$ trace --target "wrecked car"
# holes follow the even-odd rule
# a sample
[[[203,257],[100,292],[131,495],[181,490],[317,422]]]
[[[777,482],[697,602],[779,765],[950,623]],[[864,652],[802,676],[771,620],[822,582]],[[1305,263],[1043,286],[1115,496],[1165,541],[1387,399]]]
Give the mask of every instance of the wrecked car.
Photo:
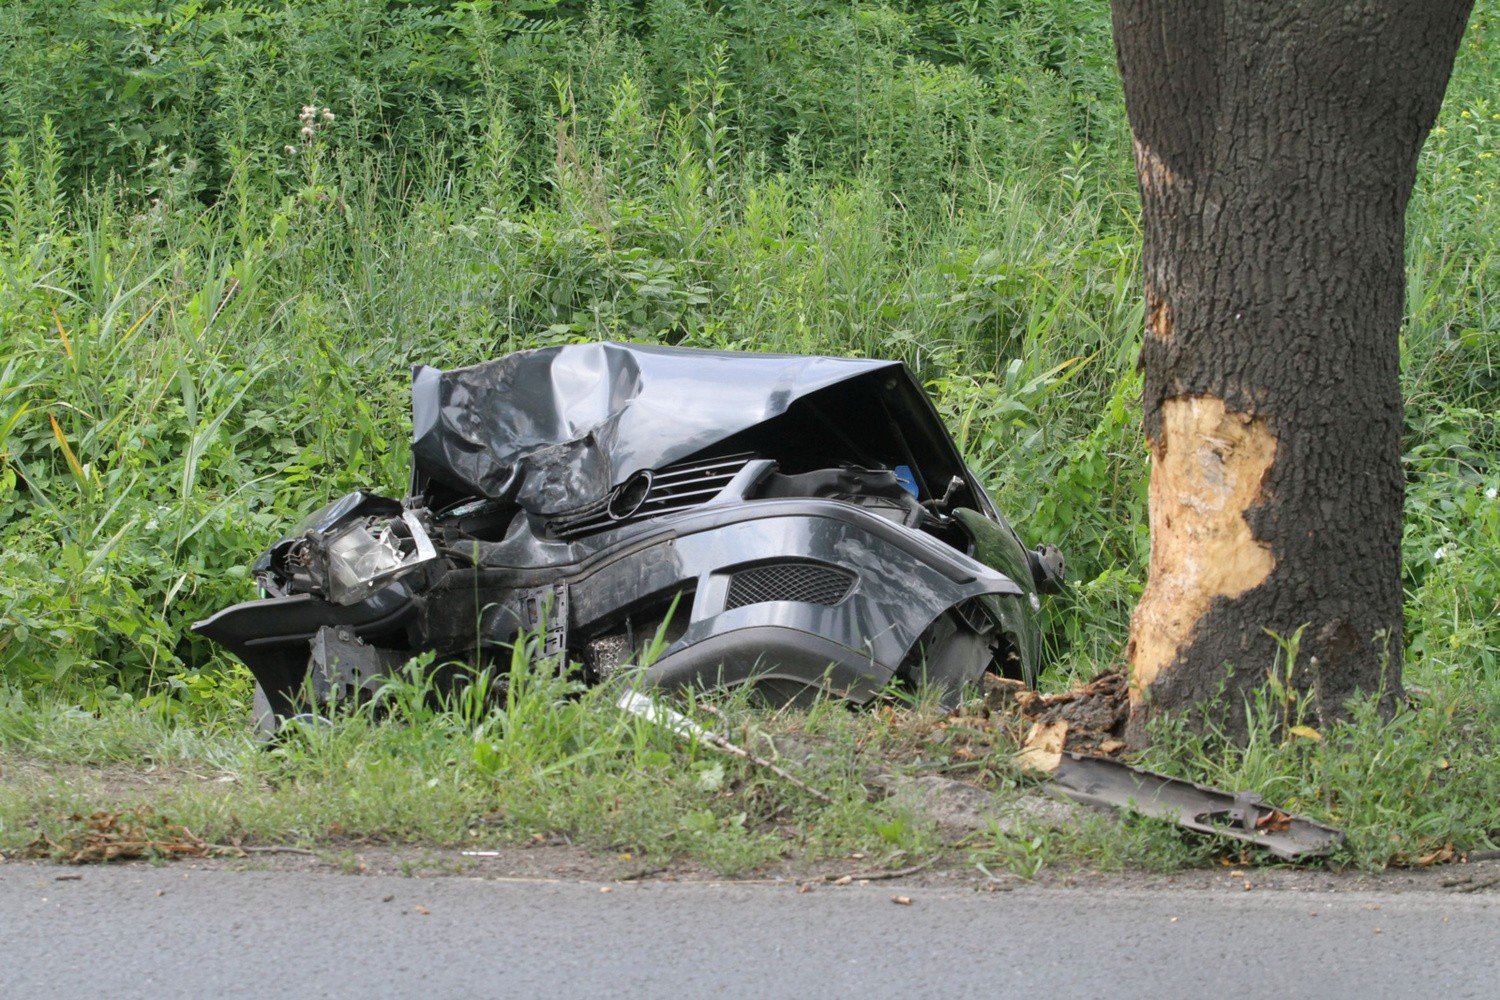
[[[640,682],[665,688],[747,686],[774,703],[795,702],[822,691],[863,703],[893,683],[931,685],[952,698],[988,670],[1032,682],[1039,667],[1038,594],[1058,586],[1063,562],[1054,547],[1025,547],[970,471],[921,386],[900,362],[709,351],[608,343],[539,348],[449,372],[420,366],[412,379],[412,478],[404,500],[360,490],[319,510],[260,557],[252,569],[264,597],[224,609],[193,627],[246,663],[257,681],[257,724],[268,730],[307,708],[306,699],[358,695],[422,652],[440,663],[503,667],[523,632],[595,683],[642,661],[644,648],[655,639],[658,653],[642,670]]]

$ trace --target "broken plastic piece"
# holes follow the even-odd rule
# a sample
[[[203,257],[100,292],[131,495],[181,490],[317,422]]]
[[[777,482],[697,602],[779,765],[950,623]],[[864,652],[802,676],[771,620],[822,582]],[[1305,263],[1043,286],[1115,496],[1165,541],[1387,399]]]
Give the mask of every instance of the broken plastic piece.
[[[1065,752],[1052,772],[1052,789],[1080,803],[1127,809],[1150,817],[1166,819],[1190,830],[1230,837],[1262,847],[1277,857],[1292,860],[1327,854],[1341,843],[1344,835],[1336,829],[1282,811],[1263,802],[1257,794],[1245,792],[1233,793],[1136,768],[1115,760]]]
[[[616,701],[618,707],[682,738],[697,740],[722,752],[749,761],[826,804],[833,802],[830,797],[770,761],[753,754],[719,734],[705,729],[684,715],[635,690],[627,690]]]

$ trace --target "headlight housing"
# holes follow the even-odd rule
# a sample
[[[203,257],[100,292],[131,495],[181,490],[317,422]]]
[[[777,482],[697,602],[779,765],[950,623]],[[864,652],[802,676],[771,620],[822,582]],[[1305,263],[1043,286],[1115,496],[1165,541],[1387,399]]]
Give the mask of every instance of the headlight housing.
[[[415,511],[405,511],[398,519],[362,519],[314,537],[311,555],[314,580],[330,602],[341,605],[353,605],[438,557],[435,548]]]

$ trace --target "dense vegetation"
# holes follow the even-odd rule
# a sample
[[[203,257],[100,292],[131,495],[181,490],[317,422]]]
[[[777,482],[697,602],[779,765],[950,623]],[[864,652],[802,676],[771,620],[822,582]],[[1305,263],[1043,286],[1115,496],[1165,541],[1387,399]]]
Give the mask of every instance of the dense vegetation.
[[[1146,454],[1138,429],[1135,361],[1142,318],[1133,173],[1104,0],[598,0],[259,0],[0,0],[0,682],[12,695],[56,689],[93,710],[127,699],[198,717],[245,703],[246,674],[185,633],[190,621],[252,592],[245,564],[297,515],[359,484],[399,491],[405,480],[408,365],[471,363],[515,348],[608,337],[704,346],[903,357],[923,376],[966,451],[1028,538],[1057,541],[1071,557],[1072,592],[1051,606],[1055,684],[1115,658],[1144,575]],[[1408,408],[1408,678],[1495,713],[1500,707],[1500,188],[1500,3],[1479,0],[1440,122],[1425,151],[1409,226],[1408,318],[1402,340]]]

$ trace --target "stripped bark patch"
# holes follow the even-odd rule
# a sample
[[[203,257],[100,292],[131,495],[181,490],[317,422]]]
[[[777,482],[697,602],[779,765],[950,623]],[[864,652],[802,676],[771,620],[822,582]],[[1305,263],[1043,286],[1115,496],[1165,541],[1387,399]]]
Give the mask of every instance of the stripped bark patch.
[[[1136,137],[1133,141],[1133,149],[1139,183],[1143,189],[1150,191],[1171,188],[1179,183],[1179,175],[1149,146]]]
[[[1216,598],[1235,598],[1264,582],[1276,564],[1269,546],[1254,537],[1244,514],[1260,500],[1262,483],[1276,456],[1276,441],[1263,420],[1225,409],[1224,401],[1210,396],[1169,398],[1163,405],[1161,429],[1152,447],[1149,505],[1151,545],[1148,584],[1134,615],[1127,655],[1131,664],[1131,705],[1139,705],[1143,690],[1172,663]]]
[[[1147,328],[1151,335],[1160,340],[1166,341],[1171,339],[1175,332],[1175,322],[1170,303],[1158,293],[1154,286],[1148,283],[1146,287],[1146,300],[1148,308]]]

